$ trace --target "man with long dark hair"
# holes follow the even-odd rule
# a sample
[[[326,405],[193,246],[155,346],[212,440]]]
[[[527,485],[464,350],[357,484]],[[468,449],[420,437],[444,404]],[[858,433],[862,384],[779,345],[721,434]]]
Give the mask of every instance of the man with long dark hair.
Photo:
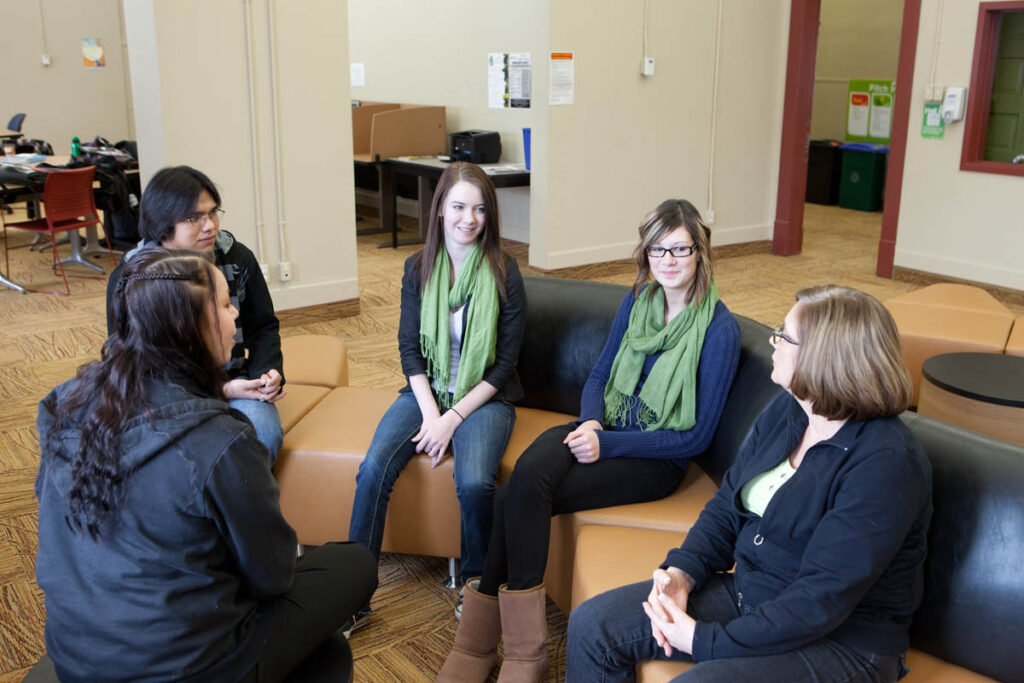
[[[279,325],[267,286],[254,254],[226,230],[221,229],[221,199],[215,184],[203,172],[188,166],[163,168],[155,174],[146,187],[141,203],[139,229],[142,239],[138,248],[159,246],[170,249],[183,249],[211,255],[215,264],[227,280],[232,302],[239,312],[238,326],[230,360],[226,367],[229,379],[223,388],[230,406],[244,414],[253,423],[258,439],[269,449],[271,464],[275,461],[283,439],[283,431],[275,402],[284,396],[283,360],[280,345]],[[121,266],[110,275],[107,294],[108,334],[112,333],[111,301],[121,276]],[[130,261],[139,250],[135,249],[125,255],[124,262]]]

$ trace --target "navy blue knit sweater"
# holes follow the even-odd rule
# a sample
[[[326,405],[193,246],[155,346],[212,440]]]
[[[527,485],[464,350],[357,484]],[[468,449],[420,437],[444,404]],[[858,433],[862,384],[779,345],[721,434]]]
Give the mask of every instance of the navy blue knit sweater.
[[[697,591],[714,572],[726,572],[734,565],[741,615],[726,625],[698,621],[693,642],[693,656],[697,661],[788,652],[828,636],[863,653],[898,656],[908,648],[910,620],[922,596],[927,533],[932,511],[930,463],[914,436],[897,417],[848,422],[831,438],[808,449],[798,470],[775,494],[762,517],[745,511],[739,497],[742,487],[756,475],[776,466],[796,448],[808,423],[806,413],[787,392],[773,401],[758,419],[752,433],[714,498],[709,502],[680,548],[670,551],[663,567],[679,567],[695,580]]]
[[[661,430],[642,431],[633,413],[625,423],[604,426],[604,430],[597,432],[601,458],[618,457],[632,457],[674,459],[683,464],[691,457],[701,454],[709,445],[722,413],[738,365],[740,344],[740,332],[738,324],[722,301],[718,301],[706,333],[697,369],[695,425],[687,431]],[[603,350],[584,387],[581,398],[580,422],[592,419],[604,423],[604,392],[614,360],[628,327],[630,314],[636,299],[631,291],[622,302]],[[635,392],[638,395],[661,352],[647,355]]]

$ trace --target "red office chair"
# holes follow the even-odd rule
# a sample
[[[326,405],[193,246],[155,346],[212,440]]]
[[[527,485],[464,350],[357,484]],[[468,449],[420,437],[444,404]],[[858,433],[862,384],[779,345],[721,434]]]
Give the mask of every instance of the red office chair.
[[[71,294],[66,274],[56,246],[56,234],[60,232],[77,231],[71,238],[73,242],[78,241],[77,229],[94,225],[102,225],[94,200],[92,187],[96,170],[94,166],[78,169],[52,172],[47,176],[43,193],[44,218],[8,223],[3,220],[6,269],[10,273],[7,238],[7,227],[31,231],[40,235],[48,235],[53,249],[53,269],[59,269],[65,286],[64,293],[45,290],[29,290],[67,296]],[[117,262],[107,236],[107,246],[115,267]]]

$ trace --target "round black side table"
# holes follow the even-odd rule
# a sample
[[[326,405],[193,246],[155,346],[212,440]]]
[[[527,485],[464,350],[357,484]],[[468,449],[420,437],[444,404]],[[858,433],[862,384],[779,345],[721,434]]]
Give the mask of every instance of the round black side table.
[[[943,421],[1005,441],[1024,446],[1024,357],[987,353],[949,353],[928,358],[922,365],[922,384],[918,412]]]

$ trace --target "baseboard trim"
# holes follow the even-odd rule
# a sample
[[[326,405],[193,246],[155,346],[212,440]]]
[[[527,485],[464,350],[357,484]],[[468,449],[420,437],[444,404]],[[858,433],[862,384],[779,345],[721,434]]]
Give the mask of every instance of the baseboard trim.
[[[1011,290],[1024,290],[1024,271],[998,267],[989,264],[945,257],[932,254],[901,249],[897,246],[893,266],[938,275],[951,279],[958,279],[976,284],[992,285]]]
[[[283,284],[271,289],[271,294],[275,306],[275,310],[279,312],[297,310],[325,304],[332,304],[354,300],[358,302],[359,295],[357,279],[349,279],[340,281],[313,283],[309,284],[293,283]]]

